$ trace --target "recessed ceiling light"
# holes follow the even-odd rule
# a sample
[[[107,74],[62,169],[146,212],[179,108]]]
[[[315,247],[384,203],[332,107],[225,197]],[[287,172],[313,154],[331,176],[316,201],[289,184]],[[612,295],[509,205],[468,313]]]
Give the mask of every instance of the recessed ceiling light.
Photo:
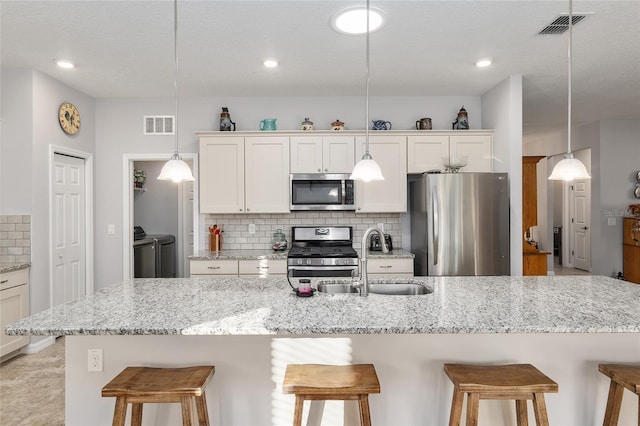
[[[481,59],[476,62],[476,66],[481,68],[486,67],[487,67],[492,64],[492,60],[490,59]]]
[[[263,61],[263,65],[268,68],[274,68],[278,66],[278,61],[274,59],[266,59]]]
[[[367,11],[365,7],[358,6],[339,11],[332,16],[330,22],[332,28],[338,32],[349,35],[358,35],[366,33],[366,19]],[[370,7],[369,14],[369,32],[373,32],[383,27],[385,14],[381,9]]]
[[[71,61],[64,59],[58,59],[54,61],[58,67],[66,69],[71,69],[75,67],[75,66]]]

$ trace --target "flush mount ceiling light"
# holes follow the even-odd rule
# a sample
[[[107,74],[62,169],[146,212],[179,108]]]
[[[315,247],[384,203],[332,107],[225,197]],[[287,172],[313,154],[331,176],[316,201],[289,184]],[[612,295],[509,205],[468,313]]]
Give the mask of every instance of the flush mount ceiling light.
[[[54,61],[57,66],[64,69],[71,69],[75,67],[75,66],[71,61],[64,59],[57,59]]]
[[[568,39],[568,109],[567,152],[564,157],[554,168],[548,180],[559,180],[572,181],[576,179],[589,179],[590,177],[584,165],[580,160],[576,159],[571,151],[571,116],[572,106],[571,102],[572,86],[572,26],[573,28],[572,0],[569,0]]]
[[[271,59],[266,59],[263,61],[263,65],[268,68],[276,68],[278,65],[278,61],[270,58]]]
[[[365,130],[365,152],[360,160],[356,164],[353,169],[350,179],[355,180],[360,180],[364,182],[376,181],[380,181],[384,180],[380,167],[372,157],[369,152],[369,86],[370,74],[369,70],[370,66],[370,37],[369,24],[370,20],[364,19],[366,23],[366,73],[366,81]],[[370,11],[369,4],[369,0],[366,1],[366,11]]]
[[[482,68],[490,66],[492,64],[492,60],[487,58],[488,59],[481,59],[476,62],[476,66],[480,68]]]
[[[178,132],[177,128],[178,120],[178,65],[177,20],[177,0],[174,0],[174,84],[175,106],[175,121],[174,125],[175,143],[175,151],[170,160],[165,163],[161,170],[160,175],[156,178],[159,180],[171,180],[176,183],[184,181],[195,181],[190,168],[187,163],[183,161],[178,151]]]
[[[383,27],[385,15],[381,9],[375,8],[357,6],[355,7],[344,9],[334,14],[331,18],[330,23],[333,29],[343,34],[352,35],[357,35],[374,32]],[[369,21],[367,26],[366,17],[368,13]]]

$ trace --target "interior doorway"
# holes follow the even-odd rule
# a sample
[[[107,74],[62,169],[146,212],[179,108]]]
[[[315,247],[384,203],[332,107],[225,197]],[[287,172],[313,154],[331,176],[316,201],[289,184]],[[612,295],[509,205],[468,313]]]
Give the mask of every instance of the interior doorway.
[[[50,211],[49,216],[51,233],[50,240],[50,305],[54,306],[79,299],[93,292],[93,186],[92,182],[93,170],[92,154],[60,147],[50,146]]]
[[[198,225],[197,181],[177,184],[169,181],[160,181],[156,179],[162,166],[167,160],[167,154],[124,154],[123,159],[123,229],[128,230],[123,239],[123,279],[128,280],[134,277],[135,269],[133,243],[134,226],[141,226],[147,234],[166,234],[175,236],[176,270],[176,277],[189,277],[189,255],[194,254],[199,244],[196,230]],[[197,166],[197,154],[182,154],[183,159],[189,164],[196,179],[198,175]],[[140,185],[140,172],[144,172],[144,182]],[[137,179],[135,174],[136,170],[138,174]]]

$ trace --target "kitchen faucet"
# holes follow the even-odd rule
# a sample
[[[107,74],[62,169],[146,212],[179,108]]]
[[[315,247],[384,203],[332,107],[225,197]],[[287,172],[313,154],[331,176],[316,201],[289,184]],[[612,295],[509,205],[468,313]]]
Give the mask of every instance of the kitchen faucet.
[[[389,251],[384,236],[383,231],[378,227],[374,225],[367,229],[364,233],[361,244],[360,277],[358,281],[354,282],[353,286],[360,290],[360,296],[368,296],[369,290],[368,286],[367,263],[367,242],[370,236],[373,232],[377,232],[379,234],[383,252],[388,253]]]

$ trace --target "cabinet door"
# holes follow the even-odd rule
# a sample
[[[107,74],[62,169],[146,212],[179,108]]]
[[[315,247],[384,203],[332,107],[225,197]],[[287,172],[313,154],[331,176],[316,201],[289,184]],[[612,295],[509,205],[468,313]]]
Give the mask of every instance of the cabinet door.
[[[323,149],[323,173],[351,173],[355,163],[355,141],[353,136],[324,136],[322,141]]]
[[[291,137],[290,144],[290,173],[321,173],[323,165],[323,139],[319,136],[300,136],[298,137]]]
[[[200,151],[199,155],[200,163],[199,171],[200,175],[200,213],[235,213],[244,212],[245,206],[244,202],[245,198],[244,190],[245,186],[244,177],[244,137],[214,137],[202,136],[200,140]]]
[[[29,340],[29,336],[9,336],[4,334],[4,327],[29,315],[29,302],[28,285],[26,284],[0,291],[0,331],[0,356],[3,356],[28,344]]]
[[[451,158],[466,156],[468,160],[468,165],[461,169],[462,172],[493,172],[492,135],[454,135],[450,137],[450,154]]]
[[[369,152],[381,168],[385,180],[370,182],[356,182],[356,212],[407,212],[407,176],[406,137],[398,135],[379,136],[370,136]],[[358,136],[356,140],[356,157],[360,159],[365,151],[365,136]]]
[[[284,136],[245,137],[245,163],[246,213],[289,213],[290,209],[289,182],[289,138]]]
[[[449,135],[422,135],[420,136],[409,136],[407,143],[407,173],[423,173],[432,170],[444,170],[443,158],[448,158],[449,154]]]

